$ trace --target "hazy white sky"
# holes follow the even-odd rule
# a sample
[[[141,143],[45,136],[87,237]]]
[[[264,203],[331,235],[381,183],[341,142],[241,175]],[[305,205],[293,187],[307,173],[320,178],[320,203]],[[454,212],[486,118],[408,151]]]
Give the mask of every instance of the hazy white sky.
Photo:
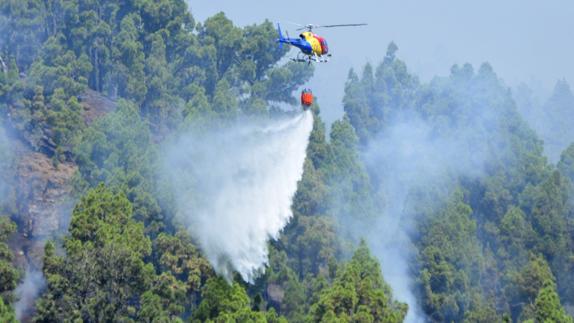
[[[290,29],[293,36],[295,26],[288,25],[287,20],[301,23],[328,24],[365,22],[370,26],[354,28],[323,29],[316,31],[328,39],[333,57],[329,63],[317,66],[315,76],[309,85],[318,97],[324,117],[329,121],[340,116],[344,83],[350,67],[361,68],[367,61],[377,65],[382,59],[389,41],[395,41],[399,48],[397,55],[407,63],[408,69],[425,81],[436,75],[448,75],[451,65],[469,62],[476,66],[485,61],[490,62],[500,77],[510,86],[523,82],[533,85],[541,95],[546,95],[558,78],[566,78],[572,86],[574,82],[574,0],[568,0],[429,0],[356,0],[352,1],[300,0],[269,1],[257,0],[189,0],[193,16],[200,22],[221,10],[238,25],[259,23],[266,19],[284,24],[284,29]]]

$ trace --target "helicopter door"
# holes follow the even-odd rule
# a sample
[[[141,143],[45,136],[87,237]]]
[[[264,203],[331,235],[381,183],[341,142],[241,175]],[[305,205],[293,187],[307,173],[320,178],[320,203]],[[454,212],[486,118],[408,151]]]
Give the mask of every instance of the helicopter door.
[[[329,51],[327,42],[323,37],[317,36],[316,37],[319,41],[321,46],[322,54],[323,55],[329,54],[328,53]]]

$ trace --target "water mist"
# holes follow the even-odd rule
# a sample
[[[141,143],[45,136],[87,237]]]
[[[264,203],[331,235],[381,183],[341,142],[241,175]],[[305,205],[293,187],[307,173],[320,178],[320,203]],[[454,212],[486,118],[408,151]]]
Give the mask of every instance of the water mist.
[[[246,122],[225,128],[201,133],[193,132],[182,136],[165,150],[162,175],[169,181],[175,197],[179,219],[185,225],[217,272],[230,280],[233,272],[238,272],[245,281],[252,282],[263,269],[268,260],[267,243],[269,239],[275,239],[292,216],[291,203],[302,175],[307,145],[313,122],[312,112],[307,112],[287,119],[267,121],[266,123]]]

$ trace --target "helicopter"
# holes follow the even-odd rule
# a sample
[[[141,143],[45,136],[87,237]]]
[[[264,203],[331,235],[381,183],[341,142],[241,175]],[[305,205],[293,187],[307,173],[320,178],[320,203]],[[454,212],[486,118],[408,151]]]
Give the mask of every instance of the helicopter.
[[[312,29],[340,27],[348,27],[365,26],[365,23],[360,23],[356,24],[347,24],[325,25],[319,25],[309,24],[305,25],[295,24],[301,26],[296,31],[305,30],[299,36],[298,38],[290,38],[288,32],[285,38],[282,33],[280,24],[277,24],[277,28],[279,37],[276,41],[280,44],[281,47],[286,44],[296,47],[300,50],[296,58],[291,58],[292,61],[299,62],[307,62],[309,65],[311,62],[326,63],[331,56],[326,39],[314,33]]]

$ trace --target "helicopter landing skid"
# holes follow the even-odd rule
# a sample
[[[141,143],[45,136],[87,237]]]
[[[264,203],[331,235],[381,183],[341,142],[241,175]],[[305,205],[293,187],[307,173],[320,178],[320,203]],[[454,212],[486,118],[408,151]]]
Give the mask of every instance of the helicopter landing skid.
[[[291,61],[296,62],[301,62],[311,64],[312,62],[321,63],[326,63],[329,61],[327,57],[311,56],[308,56],[302,57],[298,55],[296,58],[291,58]],[[329,57],[331,57],[330,53],[328,56]]]

